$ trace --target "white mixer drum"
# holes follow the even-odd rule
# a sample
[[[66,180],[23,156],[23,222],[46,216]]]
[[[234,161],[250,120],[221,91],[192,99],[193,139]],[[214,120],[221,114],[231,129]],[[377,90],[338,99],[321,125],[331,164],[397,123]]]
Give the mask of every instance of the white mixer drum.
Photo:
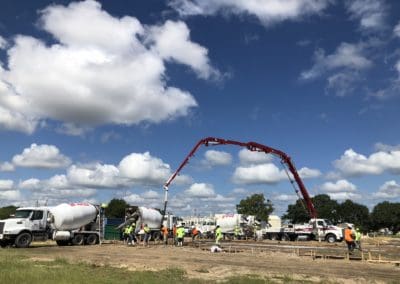
[[[97,214],[97,210],[95,206],[89,203],[82,202],[84,203],[64,203],[50,209],[50,211],[53,216],[53,226],[58,230],[70,230],[77,229],[83,226],[88,224],[95,219]]]
[[[157,210],[150,208],[143,207],[139,207],[138,209],[139,211],[139,215],[140,217],[138,221],[139,225],[141,223],[146,224],[148,225],[150,229],[160,229],[162,216],[160,212]]]

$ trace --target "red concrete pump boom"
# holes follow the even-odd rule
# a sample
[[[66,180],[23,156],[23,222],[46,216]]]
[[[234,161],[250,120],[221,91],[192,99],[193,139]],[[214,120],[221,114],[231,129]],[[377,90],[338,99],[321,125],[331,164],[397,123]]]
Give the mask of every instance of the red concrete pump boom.
[[[163,214],[167,213],[166,212],[168,192],[168,188],[171,183],[180,172],[184,166],[188,163],[190,158],[194,156],[195,153],[201,145],[209,146],[214,145],[235,145],[247,148],[249,151],[263,152],[267,154],[272,154],[278,156],[281,160],[282,164],[285,164],[288,168],[294,179],[303,197],[305,205],[309,214],[311,218],[316,218],[317,214],[316,210],[306,189],[305,186],[289,156],[284,152],[261,144],[254,142],[247,142],[247,143],[224,139],[211,137],[206,137],[208,138],[201,139],[192,149],[180,165],[178,169],[174,172],[164,185],[165,192],[164,205],[164,209]],[[291,182],[294,185],[289,175],[288,175]],[[298,191],[295,187],[296,193],[298,193]]]

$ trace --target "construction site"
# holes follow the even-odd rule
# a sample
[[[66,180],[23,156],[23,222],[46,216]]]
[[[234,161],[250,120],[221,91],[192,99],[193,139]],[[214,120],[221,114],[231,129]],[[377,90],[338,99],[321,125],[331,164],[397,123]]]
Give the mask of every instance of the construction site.
[[[37,243],[28,249],[23,249],[22,253],[32,260],[37,261],[51,261],[61,258],[73,263],[79,260],[98,266],[111,266],[134,271],[156,271],[168,268],[180,268],[185,270],[189,278],[200,279],[208,281],[223,280],[230,276],[247,275],[256,275],[279,282],[286,277],[302,283],[397,283],[400,272],[400,239],[381,238],[367,238],[363,242],[363,251],[349,255],[343,242],[334,244],[315,242],[239,241],[229,241],[221,243],[222,252],[216,253],[211,252],[212,241],[198,241],[192,242],[190,238],[186,238],[183,247],[176,247],[171,243],[165,247],[160,243],[150,242],[148,248],[140,244],[128,247],[120,241],[105,241],[101,245],[80,247],[76,246],[60,247],[53,242]],[[7,249],[0,251],[2,255],[7,255]]]
[[[256,275],[262,279],[279,281],[288,277],[294,281],[323,283],[328,281],[343,283],[397,283],[400,273],[400,238],[393,236],[385,236],[364,234],[354,247],[348,246],[346,230],[354,230],[354,224],[334,225],[327,219],[318,218],[318,213],[290,157],[283,152],[254,142],[245,143],[217,138],[209,137],[199,141],[164,185],[164,209],[160,210],[138,206],[127,208],[123,219],[105,219],[104,214],[107,205],[93,205],[86,202],[63,204],[53,207],[32,207],[18,208],[13,217],[0,221],[2,255],[7,257],[17,247],[26,258],[36,261],[51,261],[62,258],[72,263],[78,260],[97,266],[109,266],[136,271],[156,271],[171,268],[183,269],[190,278],[208,281],[222,281],[228,277],[244,275]],[[309,223],[299,224],[283,224],[278,216],[270,215],[267,222],[261,222],[254,216],[242,214],[218,214],[202,218],[197,217],[176,218],[167,211],[169,186],[201,145],[225,145],[230,144],[246,147],[248,150],[277,155],[288,168],[287,174],[296,191],[300,193],[310,219]],[[169,231],[164,237],[160,234],[165,226]],[[182,230],[183,234],[178,233],[178,229]]]

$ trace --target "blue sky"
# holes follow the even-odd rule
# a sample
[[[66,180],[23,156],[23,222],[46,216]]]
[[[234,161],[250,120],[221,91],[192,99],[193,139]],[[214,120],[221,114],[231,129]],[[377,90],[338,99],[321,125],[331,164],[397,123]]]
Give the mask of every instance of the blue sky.
[[[247,142],[253,141],[279,149],[291,156],[311,196],[324,193],[341,202],[347,199],[372,207],[382,201],[400,202],[400,144],[398,131],[400,88],[400,6],[399,1],[367,0],[361,1],[317,0],[213,1],[209,0],[117,1],[3,1],[0,13],[0,125],[2,150],[0,154],[0,205],[32,205],[37,201],[52,204],[68,201],[106,202],[113,198],[124,198],[128,203],[161,208],[163,201],[163,185],[199,139],[210,136]],[[254,193],[263,193],[274,205],[276,214],[282,215],[297,198],[278,160],[229,145],[200,149],[179,177],[170,185],[169,211],[182,215],[233,212],[240,199]]]

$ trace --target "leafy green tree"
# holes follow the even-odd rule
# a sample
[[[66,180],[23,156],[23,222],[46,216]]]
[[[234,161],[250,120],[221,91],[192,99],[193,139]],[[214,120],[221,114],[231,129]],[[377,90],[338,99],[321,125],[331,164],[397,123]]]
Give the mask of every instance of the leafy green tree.
[[[321,195],[317,195],[312,198],[313,202],[318,214],[318,218],[322,218],[331,220],[332,222],[337,223],[339,218],[337,213],[339,204],[336,200],[332,200],[329,195],[325,194],[319,194]]]
[[[0,220],[3,219],[5,219],[9,217],[10,215],[15,213],[15,212],[18,207],[11,205],[12,206],[8,206],[0,208]]]
[[[328,195],[324,194],[320,194],[315,196],[311,199],[317,212],[319,218],[325,218],[330,220],[335,223],[338,221],[337,211],[338,209],[338,205],[337,201],[331,199]],[[282,218],[290,220],[294,223],[299,223],[308,222],[310,218],[308,211],[304,204],[302,199],[296,201],[296,203],[288,206],[287,213]]]
[[[379,203],[373,208],[371,215],[371,221],[372,229],[377,230],[383,228],[389,228],[395,234],[400,231],[400,203],[391,203],[387,201]]]
[[[250,215],[254,215],[258,220],[262,220],[267,221],[270,213],[273,211],[273,207],[271,203],[268,201],[266,202],[263,194],[254,194],[242,200],[236,206],[237,212],[240,214]]]
[[[283,219],[289,220],[294,223],[304,223],[309,221],[310,217],[308,213],[307,209],[306,209],[302,199],[298,199],[295,204],[292,204],[288,205],[287,213],[282,216]]]
[[[105,211],[105,214],[107,218],[124,218],[125,216],[125,211],[128,206],[129,206],[125,200],[121,199],[113,199],[109,202],[108,206]]]
[[[359,227],[363,231],[368,231],[369,227],[369,212],[368,208],[364,205],[358,204],[350,200],[347,200],[340,204],[339,203],[337,214],[338,212],[338,221],[342,223],[352,223]]]

